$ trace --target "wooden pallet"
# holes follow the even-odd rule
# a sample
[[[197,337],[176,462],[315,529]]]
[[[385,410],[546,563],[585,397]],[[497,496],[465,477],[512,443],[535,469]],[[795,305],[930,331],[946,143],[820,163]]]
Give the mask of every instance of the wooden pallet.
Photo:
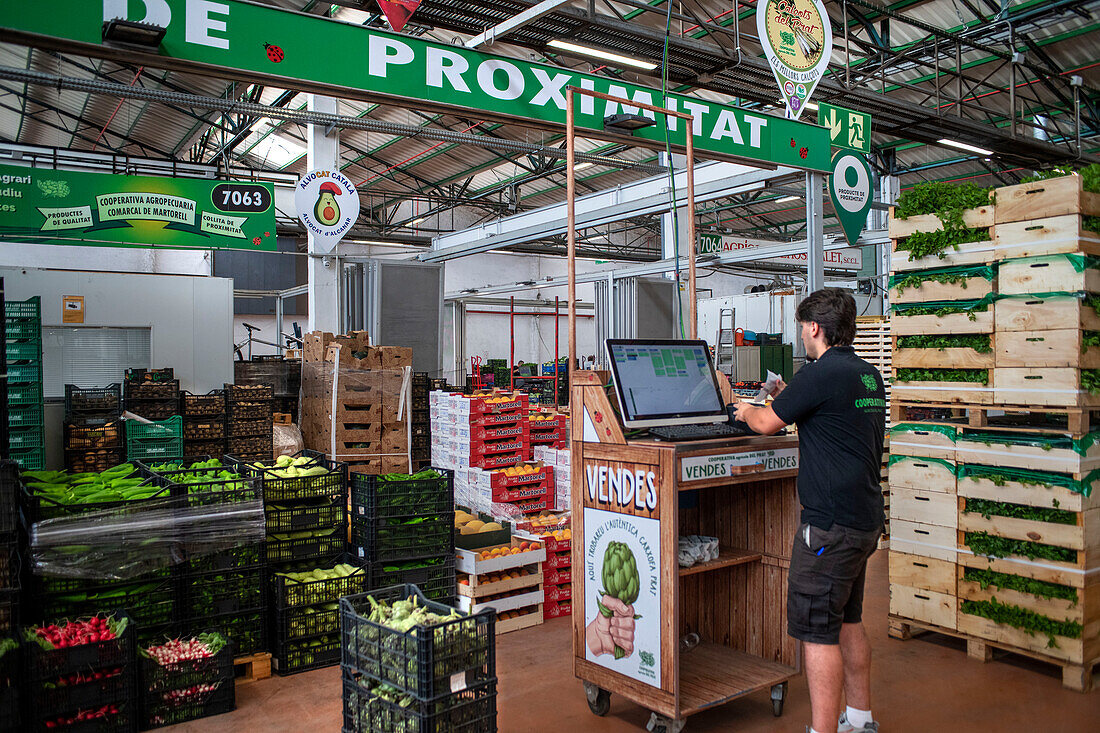
[[[1054,658],[1037,651],[1016,646],[1000,641],[981,638],[971,634],[892,614],[888,618],[888,634],[892,639],[907,640],[923,633],[937,633],[965,640],[967,647],[967,657],[984,663],[991,661],[996,650],[1028,657],[1060,667],[1062,671],[1062,683],[1065,688],[1081,692],[1091,691],[1093,684],[1093,669],[1098,660],[1092,660],[1086,664],[1078,664]]]
[[[272,654],[265,652],[236,658],[234,662],[236,684],[244,684],[270,678],[272,674]]]
[[[1070,434],[1077,438],[1090,433],[1091,412],[1100,410],[1090,407],[1044,407],[1038,408],[1034,405],[925,402],[897,399],[890,403],[890,423],[907,422],[922,422],[930,424],[1020,432]]]

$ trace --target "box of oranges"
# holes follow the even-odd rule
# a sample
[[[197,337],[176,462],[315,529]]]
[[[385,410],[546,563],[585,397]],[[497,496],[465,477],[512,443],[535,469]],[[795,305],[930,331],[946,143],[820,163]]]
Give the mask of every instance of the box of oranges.
[[[513,537],[510,543],[478,550],[469,550],[460,548],[456,550],[456,570],[471,576],[480,576],[544,562],[546,558],[546,550],[540,542],[525,540]]]
[[[572,607],[571,600],[565,600],[563,601],[553,602],[544,604],[543,609],[543,619],[548,620],[555,618],[570,616],[572,611]]]
[[[542,575],[537,564],[528,565],[480,575],[458,573],[457,585],[458,593],[471,598],[481,598],[492,595],[541,584],[543,579]]]
[[[516,461],[516,465],[508,466],[481,475],[478,480],[480,485],[487,483],[489,487],[494,490],[532,484],[544,483],[550,486],[554,484],[554,468],[542,462],[522,462]]]
[[[468,414],[472,416],[488,414],[505,414],[518,413],[525,414],[528,409],[529,400],[527,394],[519,392],[508,392],[500,390],[489,392],[476,393],[468,399],[454,405],[456,414]]]

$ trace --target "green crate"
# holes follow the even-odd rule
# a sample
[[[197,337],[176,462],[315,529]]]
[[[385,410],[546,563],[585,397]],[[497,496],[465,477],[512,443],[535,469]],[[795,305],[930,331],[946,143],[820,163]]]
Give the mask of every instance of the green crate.
[[[8,401],[9,407],[16,407],[39,406],[42,404],[42,386],[39,382],[34,384],[18,385],[9,385],[8,390]]]
[[[9,452],[11,460],[18,462],[23,470],[45,470],[45,464],[44,449],[21,450],[12,450]]]
[[[5,337],[9,340],[40,340],[42,335],[42,330],[40,321],[33,319],[8,319],[5,324]]]
[[[14,362],[31,361],[40,362],[42,354],[41,342],[38,340],[26,340],[24,341],[8,341],[6,345],[6,356],[8,362]]]
[[[180,439],[154,440],[127,441],[127,461],[160,461],[172,459],[179,459],[183,457],[183,441]]]
[[[30,428],[34,427],[39,428],[43,428],[43,416],[41,406],[36,404],[28,407],[9,407],[8,422],[9,428],[13,429]]]
[[[164,420],[148,423],[144,423],[134,420],[128,421],[126,431],[128,444],[132,441],[161,440],[170,439],[182,440],[182,417],[177,415]]]
[[[7,367],[8,381],[9,385],[26,384],[40,384],[42,380],[42,375],[41,364],[36,362],[27,364],[9,364]]]
[[[7,319],[34,319],[41,320],[41,300],[40,296],[35,296],[25,301],[19,301],[7,300],[4,304],[4,312]]]
[[[44,431],[40,426],[35,428],[15,430],[9,431],[9,448],[16,450],[28,450],[35,449],[42,450],[44,447]]]

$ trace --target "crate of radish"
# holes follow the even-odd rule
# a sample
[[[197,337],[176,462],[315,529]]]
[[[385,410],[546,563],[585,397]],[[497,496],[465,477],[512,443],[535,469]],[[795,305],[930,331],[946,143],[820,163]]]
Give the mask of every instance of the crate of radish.
[[[134,629],[129,616],[120,611],[110,615],[97,614],[93,616],[24,628],[26,668],[31,681],[48,681],[68,675],[106,668],[128,667],[134,663]]]
[[[405,584],[340,599],[342,666],[372,678],[420,700],[433,700],[451,692],[452,686],[462,679],[467,687],[495,678],[495,613],[489,610],[467,615],[447,606],[426,599],[415,585]]]
[[[141,668],[141,722],[143,728],[155,728],[232,711],[235,707],[233,647],[220,633],[204,633],[190,639],[173,639],[140,650]]]

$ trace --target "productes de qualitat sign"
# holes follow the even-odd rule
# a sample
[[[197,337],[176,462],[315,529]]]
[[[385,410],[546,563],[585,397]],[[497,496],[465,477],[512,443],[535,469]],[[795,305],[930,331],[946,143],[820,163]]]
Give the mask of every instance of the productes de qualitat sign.
[[[574,612],[583,614],[585,629],[584,659],[657,688],[662,686],[662,634],[660,516],[660,478],[657,466],[584,459],[583,527],[584,591],[580,598],[574,596]]]
[[[671,92],[665,100],[660,89],[514,58],[493,55],[457,46],[250,2],[191,0],[41,0],[0,3],[0,40],[44,47],[75,49],[88,56],[108,55],[118,50],[103,46],[102,23],[116,17],[163,26],[167,32],[154,57],[142,61],[176,69],[199,70],[232,78],[252,78],[292,89],[308,85],[311,90],[326,89],[336,96],[390,103],[406,108],[460,111],[474,119],[503,119],[542,128],[560,128],[566,123],[566,88],[574,86],[693,114],[692,135],[697,154],[708,152],[824,172],[828,171],[830,139],[825,128]],[[576,126],[602,136],[605,116],[639,109],[579,95],[575,118]],[[686,121],[668,117],[668,142],[676,147],[686,144]],[[632,137],[664,145],[667,136],[662,124],[635,131]],[[338,49],[339,61],[335,61],[327,49]]]
[[[0,239],[30,243],[165,248],[239,249],[269,251],[277,249],[272,185],[211,180],[131,176],[0,165]]]

